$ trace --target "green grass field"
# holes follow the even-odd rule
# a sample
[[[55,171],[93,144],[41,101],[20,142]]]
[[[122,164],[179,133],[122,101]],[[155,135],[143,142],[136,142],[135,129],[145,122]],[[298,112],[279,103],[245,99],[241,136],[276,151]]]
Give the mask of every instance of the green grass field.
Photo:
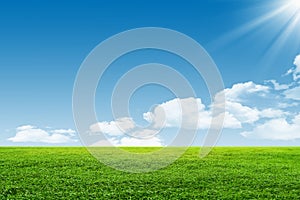
[[[1,147],[0,152],[0,199],[122,199],[300,199],[300,148],[264,148],[233,147],[235,148],[220,147],[214,148],[210,155],[203,159],[199,158],[199,148],[191,148],[178,160],[164,169],[153,172],[136,174],[117,171],[100,163],[83,148],[17,148]],[[135,147],[135,151],[140,149]]]

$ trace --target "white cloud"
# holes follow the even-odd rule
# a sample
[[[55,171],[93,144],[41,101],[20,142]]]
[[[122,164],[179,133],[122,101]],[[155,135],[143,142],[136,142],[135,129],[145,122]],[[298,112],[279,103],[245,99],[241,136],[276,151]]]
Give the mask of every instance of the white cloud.
[[[287,76],[293,73],[293,68],[292,68],[288,70],[283,76]]]
[[[239,122],[244,123],[252,123],[258,120],[259,120],[260,111],[259,111],[255,108],[251,108],[247,106],[245,106],[240,103],[229,101],[227,101],[226,104],[226,111],[233,115]]]
[[[259,113],[260,117],[265,118],[275,118],[284,117],[282,116],[287,115],[287,113],[281,110],[272,108],[266,108],[268,109],[264,109]]]
[[[49,143],[53,144],[58,143],[67,143],[76,142],[77,140],[73,138],[75,131],[68,129],[64,130],[64,129],[53,130],[49,132],[45,130],[29,125],[25,125],[16,128],[16,134],[14,137],[8,138],[9,141],[16,142],[24,142],[45,143]]]
[[[300,54],[296,56],[294,60],[293,64],[297,66],[297,73],[300,73]]]
[[[268,83],[269,82],[273,84],[275,90],[284,90],[288,89],[291,85],[292,84],[280,84],[275,80],[267,80],[266,82]]]
[[[29,125],[22,125],[24,126],[20,126],[16,128],[17,131],[21,131],[30,129],[34,129],[36,127]]]
[[[130,135],[137,138],[143,139],[150,138],[160,133],[160,130],[158,129],[141,128],[137,128],[137,129],[129,133],[129,135]]]
[[[294,115],[290,108],[300,105],[294,100],[300,100],[300,86],[292,88],[297,83],[285,84],[280,84],[275,80],[269,80],[264,83],[272,83],[273,87],[270,86],[257,84],[251,81],[234,84],[231,88],[227,88],[217,94],[216,95],[212,104],[206,107],[202,102],[200,98],[188,98],[182,99],[176,98],[166,102],[156,105],[152,111],[143,113],[143,118],[151,124],[145,129],[137,127],[131,118],[124,118],[109,122],[100,122],[91,126],[90,128],[92,132],[100,132],[105,133],[111,136],[123,136],[117,140],[115,137],[112,143],[122,145],[122,141],[133,141],[150,137],[155,138],[160,129],[165,128],[204,129],[219,127],[223,121],[223,128],[238,129],[243,130],[246,125],[253,128],[253,131],[241,133],[246,137],[251,137],[277,139],[296,139],[295,132],[289,133],[289,131],[297,130],[298,125],[295,120],[291,123],[288,123],[286,118]],[[294,63],[297,67],[289,70],[288,74],[293,74],[294,80],[300,78],[300,54],[295,59]],[[286,128],[277,128],[276,123]],[[124,135],[124,133],[133,136],[132,138]],[[263,130],[268,130],[266,134]],[[274,134],[271,134],[273,130]]]
[[[147,122],[152,123],[153,123],[154,119],[154,116],[152,112],[145,112],[147,113],[143,113],[143,120],[144,118]]]
[[[91,125],[89,131],[94,134],[101,133],[105,134],[109,137],[107,139],[98,141],[90,146],[162,146],[162,140],[155,135],[159,133],[159,129],[141,128],[135,125],[134,121],[130,118],[124,117],[114,121],[106,122],[99,122]]]
[[[289,140],[300,139],[300,115],[298,115],[294,117],[294,118],[290,123],[284,118],[272,119],[262,124],[257,126],[251,131],[246,132],[242,132],[241,135],[247,138],[269,139],[274,140]]]
[[[244,83],[238,83],[216,95],[216,103],[212,105],[211,104],[210,109],[206,109],[200,98],[188,98],[182,99],[176,98],[158,105],[150,112],[143,113],[143,118],[151,124],[147,129],[135,128],[131,118],[125,118],[129,119],[130,129],[129,128],[126,134],[141,138],[151,137],[158,133],[158,130],[162,128],[173,128],[196,129],[205,129],[219,127],[223,124],[223,128],[229,128],[233,129],[242,128],[244,123],[252,125],[256,122],[263,118],[276,118],[284,116],[285,114],[282,110],[278,109],[268,108],[260,110],[259,109],[246,106],[239,102],[234,101],[235,99],[246,98],[249,94],[269,92],[270,88],[265,86],[256,84],[252,82],[248,82]],[[102,122],[96,123],[97,127],[103,127],[102,132],[106,133],[112,136],[123,135],[123,132],[115,125],[120,119],[110,122]],[[222,92],[226,94],[225,102],[218,102],[219,98]],[[99,133],[100,129],[93,126],[92,124],[91,130],[97,130]],[[213,109],[217,110],[213,117],[212,110]]]
[[[211,121],[211,128],[218,127],[220,127],[220,122],[224,121],[223,122],[223,128],[229,128],[233,129],[242,128],[242,123],[238,120],[230,113],[226,111],[224,114],[224,112],[219,114],[220,115],[215,116],[213,121]],[[215,124],[216,123],[218,124]]]
[[[55,129],[57,130],[52,130],[49,132],[56,134],[66,134],[71,136],[75,136],[76,131],[71,129]]]
[[[117,144],[117,146],[163,146],[162,142],[158,137],[154,137],[147,139],[139,139],[131,137],[123,137]]]
[[[292,74],[293,76],[293,80],[296,81],[300,78],[300,55],[297,55],[294,60],[293,64],[296,66],[292,68],[287,71],[285,75],[289,75]]]
[[[202,103],[200,98],[194,98],[190,97],[192,98],[188,98],[182,99],[176,98],[158,105],[154,108],[153,112],[148,112],[143,114],[144,119],[151,123],[154,128],[171,127],[182,127],[186,129],[192,129],[197,128],[198,118],[199,115],[200,127],[202,123],[207,124],[207,118],[209,115],[207,111],[205,111],[205,107]],[[208,125],[203,125],[206,127]]]
[[[90,127],[90,131],[93,133],[104,133],[113,136],[117,136],[122,135],[131,130],[135,128],[135,126],[134,121],[130,118],[125,117],[123,118],[117,119],[116,121],[106,122],[106,121],[93,124]]]
[[[216,95],[215,99],[216,103],[219,103],[219,99],[223,99],[218,97],[224,94],[227,101],[232,101],[237,102],[241,101],[241,97],[242,98],[246,95],[255,93],[259,94],[268,92],[270,88],[267,86],[256,84],[251,81],[247,82],[234,84],[231,88],[227,88],[222,91]]]
[[[242,128],[242,124],[249,124],[251,125],[263,118],[274,118],[279,117],[284,115],[284,112],[279,109],[268,108],[264,109],[259,109],[254,106],[253,103],[250,103],[252,107],[244,105],[244,101],[248,101],[254,100],[249,97],[249,95],[255,95],[259,97],[265,98],[264,94],[270,93],[271,89],[269,87],[253,83],[254,82],[248,82],[235,84],[230,88],[227,88],[220,92],[215,96],[215,104],[216,108],[225,106],[225,110],[227,114],[225,116],[224,128]],[[225,94],[225,102],[220,101],[221,94]],[[226,123],[230,123],[227,126]],[[229,122],[231,118],[231,123]]]
[[[253,109],[236,102],[227,101],[225,106],[224,102],[218,104],[214,104],[215,108],[217,111],[214,117],[211,109],[205,109],[205,105],[203,105],[201,99],[197,98],[191,98],[181,99],[178,98],[168,101],[156,106],[153,112],[144,113],[144,119],[151,123],[153,123],[155,127],[161,128],[162,127],[181,127],[187,129],[191,129],[192,125],[196,129],[205,129],[219,127],[223,121],[223,128],[241,128],[243,123],[253,123],[259,119],[260,113],[257,109]],[[198,122],[198,126],[194,125]],[[224,113],[224,106],[226,111]]]
[[[292,74],[293,75],[293,79],[296,83],[300,78],[300,54],[296,56],[293,63],[295,66],[287,71],[286,75]],[[296,100],[300,100],[300,86],[296,86],[296,87],[289,89],[285,90],[283,94],[284,94],[286,98]]]
[[[295,102],[289,103],[279,102],[277,106],[278,108],[283,109],[291,107],[299,106],[299,103]]]
[[[295,59],[294,58],[294,63],[292,63],[296,66],[293,72],[293,74],[294,80],[298,80],[300,77],[300,55],[297,55]]]
[[[300,86],[290,89],[289,89],[285,91],[284,90],[284,94],[286,97],[287,98],[295,100],[300,100]]]
[[[90,146],[163,146],[163,142],[162,141],[159,137],[155,137],[144,139],[140,139],[132,137],[124,137],[117,139],[119,138],[112,137],[114,138],[109,138],[105,140],[100,140]]]

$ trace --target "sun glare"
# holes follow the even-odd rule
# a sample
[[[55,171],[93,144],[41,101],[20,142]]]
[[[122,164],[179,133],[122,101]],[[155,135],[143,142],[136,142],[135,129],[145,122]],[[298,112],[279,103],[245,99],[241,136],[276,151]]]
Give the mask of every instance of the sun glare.
[[[261,4],[260,10],[265,10],[261,14],[252,20],[229,32],[221,37],[217,41],[219,47],[221,43],[222,44],[228,44],[237,38],[245,36],[248,33],[258,30],[263,31],[265,40],[269,40],[265,50],[263,53],[262,58],[266,62],[270,61],[277,56],[278,56],[283,47],[295,48],[300,46],[300,37],[298,36],[300,31],[300,0],[279,0],[277,1],[269,1],[265,4]],[[268,62],[265,66],[271,66]],[[253,14],[257,10],[253,9]]]
[[[286,6],[287,4],[287,9],[286,9],[290,14],[295,15],[300,15],[300,0],[288,0]]]
[[[300,10],[300,0],[290,0],[289,5],[295,9]]]

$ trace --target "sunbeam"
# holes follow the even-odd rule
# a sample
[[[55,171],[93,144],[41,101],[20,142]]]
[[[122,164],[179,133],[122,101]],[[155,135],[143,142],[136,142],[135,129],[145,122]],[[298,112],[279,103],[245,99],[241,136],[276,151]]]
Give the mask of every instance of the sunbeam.
[[[259,8],[264,8],[265,11],[259,16],[226,33],[221,36],[210,45],[214,48],[224,48],[241,38],[247,38],[250,34],[252,38],[259,36],[259,40],[264,40],[265,47],[263,52],[258,53],[261,57],[262,62],[272,62],[272,58],[276,58],[283,48],[289,46],[289,48],[295,48],[300,46],[300,40],[298,35],[300,32],[300,0],[281,0],[268,3]],[[252,8],[251,13],[257,13],[257,9]],[[266,63],[267,65],[271,63]]]

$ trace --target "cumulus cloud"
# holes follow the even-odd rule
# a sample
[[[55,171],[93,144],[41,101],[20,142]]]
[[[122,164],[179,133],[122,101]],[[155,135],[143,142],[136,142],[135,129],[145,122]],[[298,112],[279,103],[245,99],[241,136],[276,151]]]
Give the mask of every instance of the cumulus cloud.
[[[294,84],[298,86],[291,88],[289,88],[283,92],[286,98],[299,101],[300,99],[300,89],[299,82],[297,82],[300,78],[300,55],[297,55],[293,63],[296,66],[290,69],[289,69],[285,75],[287,75],[291,74],[293,76]]]
[[[269,120],[264,123],[259,125],[255,127],[252,131],[242,132],[241,135],[247,138],[272,139],[270,140],[289,140],[300,139],[300,115],[298,115],[294,117],[290,123],[284,118],[280,118],[274,119]]]
[[[154,109],[152,112],[148,112],[143,114],[144,119],[150,123],[152,123],[154,128],[171,127],[181,127],[187,129],[196,129],[199,119],[199,126],[207,127],[208,121],[210,121],[208,111],[205,110],[205,105],[202,103],[200,98],[194,98],[185,98],[184,99],[176,98],[158,105]]]
[[[236,118],[239,122],[244,123],[252,123],[258,120],[259,120],[260,111],[255,108],[251,108],[247,106],[245,106],[240,103],[235,102],[231,101],[226,101],[226,111]]]
[[[269,108],[261,110],[259,114],[261,118],[277,118],[282,117],[286,115],[288,115],[288,113],[283,111],[279,109]]]
[[[272,83],[275,90],[285,90],[289,88],[292,84],[280,84],[275,80],[267,80],[266,83]]]
[[[289,69],[285,75],[292,75],[294,82],[288,85],[284,84],[279,84],[274,80],[267,81],[274,85],[274,89],[278,95],[276,101],[278,101],[277,108],[266,108],[260,112],[260,117],[265,117],[270,119],[263,121],[261,121],[249,131],[244,131],[240,134],[247,138],[267,139],[272,140],[291,140],[300,139],[300,114],[294,114],[299,112],[298,105],[299,107],[300,93],[300,87],[298,82],[300,78],[300,55],[295,57],[294,63],[295,67]]]
[[[163,146],[163,141],[156,135],[164,128],[177,128],[181,127],[187,129],[198,129],[198,115],[199,117],[199,121],[202,127],[209,127],[211,118],[210,118],[209,113],[205,108],[201,101],[201,99],[191,98],[182,99],[176,98],[158,105],[150,112],[147,112],[143,114],[144,119],[149,122],[149,126],[145,128],[136,126],[131,118],[123,118],[108,122],[99,122],[90,126],[90,133],[103,133],[107,136],[107,140],[102,140],[97,142],[92,146],[108,146],[112,145],[117,146]]]
[[[137,129],[129,133],[130,136],[132,136],[136,138],[145,139],[150,138],[160,133],[160,129],[156,129],[144,128],[137,128]]]
[[[104,134],[107,138],[103,140],[98,141],[90,146],[163,146],[163,141],[156,136],[155,135],[159,133],[160,129],[148,128],[142,128],[135,125],[134,121],[131,118],[125,117],[123,118],[119,118],[114,121],[106,122],[106,121],[93,124],[90,126],[89,131],[90,133],[95,134],[99,133]]]
[[[297,55],[294,60],[293,64],[296,66],[292,68],[287,71],[285,75],[289,75],[292,74],[293,78],[294,82],[295,81],[299,80],[300,76],[300,55]]]
[[[224,128],[242,128],[242,124],[248,124],[252,125],[256,122],[263,118],[271,118],[283,116],[285,114],[282,110],[278,109],[270,108],[260,109],[256,108],[254,104],[251,106],[244,105],[244,101],[251,101],[249,96],[255,96],[263,98],[265,97],[265,94],[270,93],[271,89],[267,86],[256,84],[252,82],[242,83],[234,84],[231,88],[227,88],[216,95],[214,105],[216,108],[225,106],[226,118],[225,116]],[[220,101],[219,95],[220,97],[223,93],[225,96],[225,101]],[[229,123],[232,125],[225,125],[230,121],[235,123]]]
[[[264,93],[270,93],[270,88],[269,87],[253,83],[254,82],[247,82],[245,83],[239,83],[234,85],[230,88],[225,89],[217,94],[215,100],[211,105],[207,107],[203,104],[201,99],[192,97],[183,99],[177,98],[164,102],[155,106],[152,111],[143,113],[143,118],[151,124],[146,128],[137,127],[131,118],[121,118],[114,121],[106,122],[99,122],[90,126],[90,132],[95,133],[104,133],[110,136],[132,136],[139,139],[151,138],[158,134],[160,129],[167,128],[200,129],[204,130],[209,128],[220,127],[231,129],[242,129],[244,124],[253,125],[262,118],[269,119],[283,117],[286,113],[279,109],[270,108],[260,109],[253,107],[247,106],[243,104],[243,99],[249,97],[246,95],[256,95],[260,96]],[[225,93],[225,100],[221,101],[221,95]]]
[[[300,54],[296,56],[293,63],[296,67],[297,65],[297,68],[296,72],[299,73],[300,73]]]
[[[76,131],[72,129],[55,129],[57,130],[52,130],[49,132],[56,134],[66,134],[71,136],[75,136]]]
[[[226,111],[224,112],[219,114],[215,116],[211,122],[211,128],[218,127],[219,127],[221,122],[223,121],[223,128],[227,128],[234,129],[242,128],[242,123],[230,113]],[[209,126],[208,124],[207,129]],[[215,124],[216,123],[218,124]]]
[[[215,100],[218,104],[219,99],[223,99],[219,97],[225,94],[225,97],[227,101],[231,101],[238,102],[242,100],[240,99],[247,95],[255,93],[259,95],[263,94],[268,92],[270,88],[268,86],[257,84],[251,81],[247,82],[234,84],[231,88],[227,88],[222,91],[218,94],[216,95]]]
[[[137,127],[131,118],[123,118],[108,122],[101,122],[91,125],[90,131],[94,133],[99,132],[109,135],[109,140],[113,145],[124,146],[130,146],[130,144],[139,146],[144,144],[156,146],[163,143],[158,137],[159,129],[168,128],[199,129],[204,130],[210,128],[219,127],[223,124],[223,128],[234,129],[240,129],[244,137],[251,138],[269,139],[278,140],[290,140],[299,138],[300,128],[300,115],[294,117],[295,109],[299,105],[300,95],[300,88],[299,83],[295,82],[288,84],[281,84],[274,80],[269,80],[262,84],[257,84],[251,81],[235,84],[231,87],[227,88],[215,95],[213,102],[207,106],[203,104],[201,99],[192,97],[183,99],[177,98],[164,102],[155,106],[151,111],[143,113],[143,119],[150,123],[147,128]],[[300,78],[300,54],[294,60],[295,67],[289,70],[287,74],[292,74],[295,81]],[[98,144],[107,144],[107,141],[99,141]],[[244,127],[250,128],[250,131],[244,131]],[[289,121],[290,117],[293,120]]]
[[[90,127],[90,132],[95,133],[104,133],[113,136],[117,136],[122,135],[127,132],[135,128],[135,124],[133,120],[131,118],[125,117],[124,118],[120,118],[115,121],[106,122],[106,121],[93,124]]]
[[[117,144],[117,146],[162,146],[162,142],[158,137],[154,137],[147,139],[140,139],[132,137],[123,137]]]
[[[163,141],[158,137],[154,137],[150,138],[142,139],[131,137],[124,137],[120,138],[112,137],[113,138],[109,138],[102,140],[98,141],[91,145],[92,146],[132,146],[163,146]]]
[[[188,129],[205,129],[223,126],[225,128],[241,128],[241,123],[234,115],[229,112],[224,112],[223,108],[222,112],[217,112],[213,116],[213,111],[207,108],[202,102],[200,98],[189,98],[181,99],[177,98],[172,100],[165,102],[156,106],[152,112],[144,113],[144,119],[148,121],[149,123],[153,123],[153,127],[159,128],[164,127],[172,127]],[[224,108],[225,104],[223,105],[218,104],[217,106]]]
[[[285,91],[284,90],[284,94],[286,97],[287,98],[295,100],[298,100],[299,102],[300,98],[300,86],[290,89],[289,89]]]
[[[20,126],[16,128],[17,131],[21,131],[30,129],[34,129],[35,127],[31,125],[22,125],[24,126]]]
[[[53,144],[58,143],[70,143],[78,141],[74,139],[75,133],[75,131],[71,129],[60,129],[48,131],[43,129],[41,129],[31,125],[25,125],[16,128],[16,134],[14,137],[8,138],[9,141],[16,142],[24,142],[45,143]]]
[[[277,105],[278,108],[282,109],[286,109],[286,108],[299,106],[299,103],[297,102],[286,103],[284,102],[279,102]]]

